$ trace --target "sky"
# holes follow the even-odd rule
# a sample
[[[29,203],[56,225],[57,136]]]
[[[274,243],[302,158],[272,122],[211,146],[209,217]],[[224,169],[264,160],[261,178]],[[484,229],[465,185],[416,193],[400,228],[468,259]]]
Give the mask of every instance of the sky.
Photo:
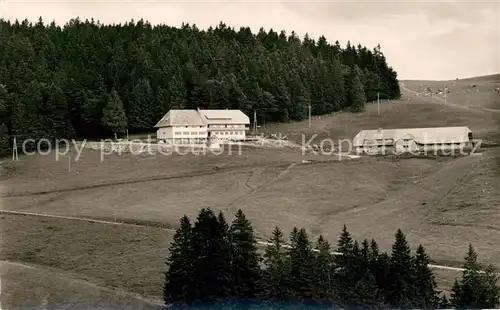
[[[255,33],[261,27],[289,33],[293,30],[302,38],[307,32],[312,39],[323,35],[332,43],[338,40],[344,47],[349,39],[353,45],[359,43],[370,48],[380,44],[389,64],[397,71],[399,79],[445,80],[500,73],[500,0],[490,1],[369,1],[338,0],[334,1],[237,1],[187,1],[148,1],[144,0],[130,1],[36,1],[0,0],[0,18],[38,21],[39,15],[47,22],[55,21],[62,25],[72,18],[79,17],[83,20],[93,18],[104,23],[122,23],[126,21],[144,19],[153,24],[165,24],[178,27],[183,22],[194,24],[201,29],[217,25],[221,21],[232,27],[249,26]]]

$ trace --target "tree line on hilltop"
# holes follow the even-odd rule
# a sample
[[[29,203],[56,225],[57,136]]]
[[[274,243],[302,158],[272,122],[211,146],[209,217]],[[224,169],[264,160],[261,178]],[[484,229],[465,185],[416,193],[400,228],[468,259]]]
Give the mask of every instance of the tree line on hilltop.
[[[179,28],[162,25],[154,26],[142,20],[123,24],[104,25],[92,20],[80,21],[77,17],[61,27],[53,23],[45,25],[41,19],[36,23],[0,20],[0,141],[3,150],[15,136],[18,141],[26,139],[85,137],[102,137],[128,129],[130,133],[148,131],[171,108],[240,109],[251,116],[258,109],[258,115],[267,121],[283,122],[307,118],[309,104],[313,114],[320,115],[348,108],[357,111],[362,110],[365,102],[375,100],[379,91],[381,98],[400,98],[400,92],[396,71],[389,66],[379,45],[372,50],[360,45],[354,46],[349,41],[343,49],[338,41],[331,45],[323,35],[315,41],[308,36],[301,40],[295,34],[261,29],[255,35],[247,26],[236,30],[221,23],[216,27],[201,31],[194,25],[184,24]]]
[[[275,305],[289,304],[306,306],[380,308],[417,308],[430,309],[455,307],[460,308],[493,308],[499,304],[500,292],[498,277],[491,267],[482,268],[477,261],[477,254],[470,245],[466,256],[462,278],[455,280],[450,299],[438,291],[434,274],[428,265],[431,260],[421,244],[413,254],[402,230],[397,230],[391,253],[381,252],[375,240],[359,242],[353,239],[345,226],[341,232],[337,245],[337,255],[332,255],[332,246],[321,235],[313,245],[304,229],[293,228],[287,243],[281,230],[276,226],[262,256],[257,249],[257,243],[252,226],[240,209],[230,226],[221,212],[217,217],[211,209],[207,208],[200,211],[193,225],[187,216],[182,217],[170,247],[170,253],[166,262],[169,269],[165,273],[164,300],[167,305],[181,307],[199,305],[231,305],[237,308],[252,306],[271,308]]]

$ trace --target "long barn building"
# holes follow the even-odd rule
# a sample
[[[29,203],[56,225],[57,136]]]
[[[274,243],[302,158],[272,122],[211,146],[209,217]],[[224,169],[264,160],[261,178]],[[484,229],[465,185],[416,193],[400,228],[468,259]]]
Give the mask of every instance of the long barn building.
[[[362,130],[353,138],[353,146],[356,153],[361,154],[379,155],[395,153],[399,154],[408,153],[416,154],[421,153],[444,152],[449,152],[453,150],[465,150],[473,147],[473,142],[472,131],[467,127],[433,127],[429,128],[414,128],[392,129]]]

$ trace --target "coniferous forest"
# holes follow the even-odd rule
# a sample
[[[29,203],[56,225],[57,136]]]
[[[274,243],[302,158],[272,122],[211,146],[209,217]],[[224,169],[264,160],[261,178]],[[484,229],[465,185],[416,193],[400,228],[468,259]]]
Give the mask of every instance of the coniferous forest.
[[[154,26],[142,20],[123,24],[103,25],[98,22],[74,19],[61,27],[53,23],[45,25],[41,19],[37,23],[0,21],[0,141],[6,141],[14,136],[19,140],[26,139],[84,137],[89,138],[106,137],[126,129],[131,133],[149,131],[170,108],[227,108],[240,109],[249,115],[258,109],[259,117],[269,121],[283,122],[307,118],[309,104],[313,114],[318,115],[346,109],[361,111],[365,102],[376,100],[378,91],[381,98],[400,98],[400,93],[396,71],[389,66],[379,46],[372,49],[348,42],[344,48],[337,42],[330,44],[324,36],[315,40],[307,36],[301,40],[294,32],[288,33],[262,30],[253,34],[248,26],[236,30],[221,23],[215,28],[200,30],[194,25],[186,24],[179,28],[162,25]]]
[[[226,306],[230,309],[254,308],[283,309],[287,304],[297,310],[302,306],[308,309],[319,308],[349,308],[372,309],[376,308],[423,309],[449,308],[470,309],[491,309],[498,305],[500,300],[500,290],[498,278],[491,267],[484,267],[478,263],[476,253],[470,244],[465,257],[464,270],[461,278],[456,280],[449,298],[437,290],[436,279],[429,266],[430,258],[422,245],[412,252],[403,231],[397,230],[390,254],[382,252],[374,239],[360,242],[353,239],[344,225],[335,248],[321,236],[315,241],[310,240],[305,230],[294,228],[288,239],[277,226],[264,249],[259,250],[252,226],[241,210],[237,212],[232,223],[228,224],[222,213],[216,214],[209,208],[200,211],[194,224],[186,215],[182,218],[170,247],[170,253],[166,261],[168,269],[165,274],[164,299],[166,304],[174,307],[199,306]],[[330,254],[335,250],[337,255]]]

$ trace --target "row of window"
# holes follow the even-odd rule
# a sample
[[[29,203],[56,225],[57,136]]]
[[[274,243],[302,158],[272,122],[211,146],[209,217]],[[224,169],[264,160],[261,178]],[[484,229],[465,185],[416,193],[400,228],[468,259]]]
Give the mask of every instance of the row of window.
[[[238,124],[234,125],[209,125],[210,128],[245,128],[245,125],[243,124]]]
[[[213,132],[213,135],[244,135],[244,132],[242,131],[224,131],[220,132]],[[182,136],[192,135],[197,136],[195,135],[200,135],[205,136],[206,134],[206,132],[174,132],[174,135],[179,135],[177,136],[184,135]]]
[[[230,131],[228,132],[213,132],[213,135],[217,135],[215,136],[221,135],[219,136],[226,135],[242,135],[245,133],[241,131],[236,131],[234,132]]]
[[[203,128],[207,126],[174,126],[173,128],[175,129],[186,128]]]
[[[243,124],[239,124],[233,125],[235,124],[232,124],[228,125],[210,125],[207,127],[214,128],[245,128],[245,125]],[[173,126],[174,129],[189,128],[206,128],[206,126]]]
[[[206,132],[199,132],[195,131],[197,132],[174,132],[174,135],[185,135],[183,136],[190,135],[206,135]]]

